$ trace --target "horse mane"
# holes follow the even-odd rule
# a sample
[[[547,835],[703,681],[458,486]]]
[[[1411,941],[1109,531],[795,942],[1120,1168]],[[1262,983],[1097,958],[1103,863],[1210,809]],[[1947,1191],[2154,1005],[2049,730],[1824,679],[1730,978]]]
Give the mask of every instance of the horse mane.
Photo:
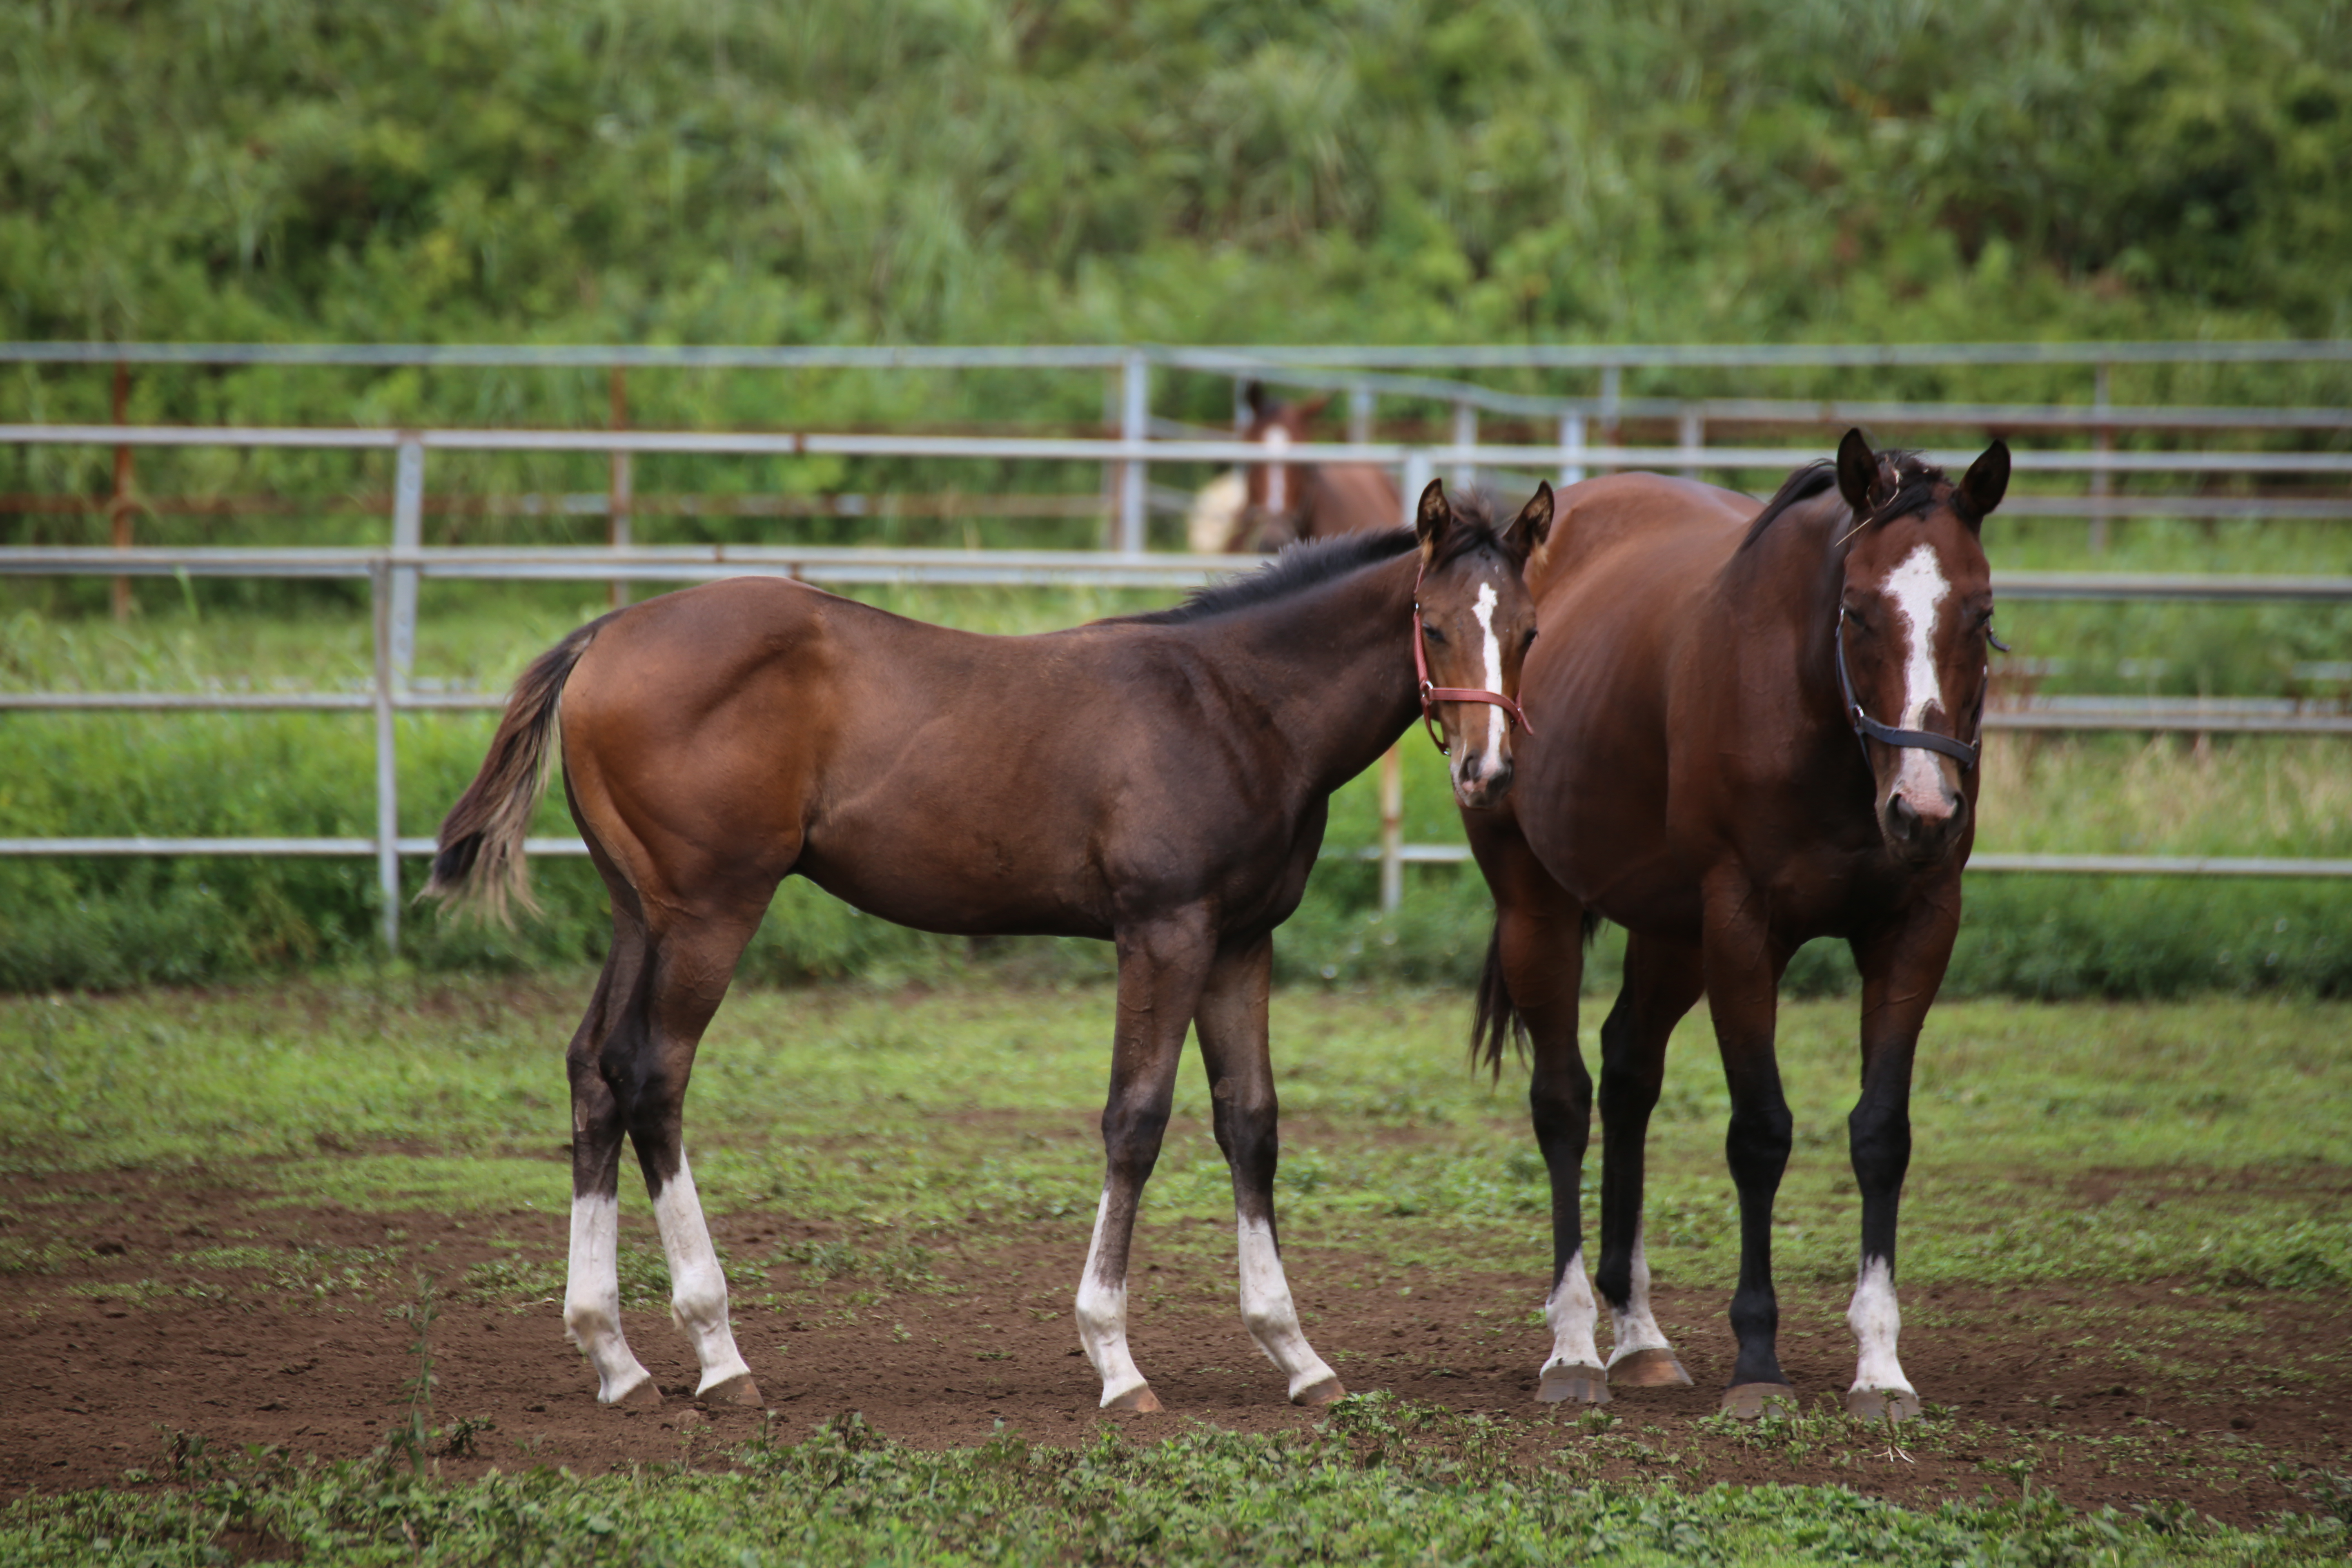
[[[1916,450],[1889,449],[1876,454],[1883,468],[1891,467],[1896,479],[1893,495],[1860,521],[1857,529],[1874,527],[1946,500],[1958,507],[1957,492],[1949,486],[1945,470],[1925,460]],[[1738,550],[1747,552],[1785,512],[1834,487],[1836,480],[1834,464],[1823,458],[1802,466],[1792,472],[1750,525]]]
[[[1171,608],[1109,618],[1121,623],[1175,625],[1213,618],[1294,595],[1368,565],[1395,558],[1416,548],[1420,540],[1415,529],[1380,529],[1286,546],[1268,565],[1237,578],[1202,587]],[[1507,553],[1491,495],[1475,489],[1450,500],[1454,520],[1430,567],[1434,570],[1483,548]]]

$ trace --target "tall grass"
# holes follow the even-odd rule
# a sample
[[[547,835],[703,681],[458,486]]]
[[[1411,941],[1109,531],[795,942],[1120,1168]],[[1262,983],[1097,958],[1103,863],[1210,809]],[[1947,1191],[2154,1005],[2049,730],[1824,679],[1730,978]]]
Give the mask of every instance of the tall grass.
[[[373,828],[372,733],[358,715],[0,715],[0,835],[365,836]],[[192,859],[0,860],[0,984],[15,989],[188,982],[292,967],[375,963],[374,871],[359,861]],[[2328,884],[1974,876],[1951,990],[2048,995],[2167,995],[2208,989],[2336,994],[2352,986],[2352,896]],[[2031,736],[1997,734],[1986,753],[1980,847],[1988,851],[2352,856],[2352,744],[2335,739]],[[22,610],[0,624],[0,679],[20,689],[362,688],[370,667],[364,624],[351,616],[152,616],[126,626]],[[1342,984],[1376,977],[1462,983],[1482,961],[1492,912],[1481,880],[1467,868],[1415,869],[1402,911],[1382,918],[1372,866],[1327,858],[1276,948],[1286,979]],[[943,977],[978,965],[998,974],[1100,975],[1109,961],[1097,943],[929,938],[865,917],[799,881],[788,882],[744,963],[760,979]],[[534,872],[547,916],[509,934],[412,910],[404,941],[407,962],[428,969],[513,968],[597,959],[608,932],[602,884],[578,861],[542,862]],[[599,607],[563,588],[437,598],[420,632],[421,669],[432,679],[496,690],[529,656]],[[399,721],[401,831],[425,836],[479,763],[490,716],[411,715]],[[1141,603],[1125,595],[888,591],[875,595],[898,608],[994,631],[1036,630]],[[1439,759],[1413,735],[1403,742],[1407,838],[1457,843],[1461,833]],[[1377,798],[1369,776],[1335,796],[1327,846],[1346,852],[1377,840]],[[1834,943],[1815,943],[1798,957],[1790,983],[1803,992],[1836,991],[1852,984],[1852,966]],[[1604,936],[1591,966],[1596,988],[1611,984],[1617,943]],[[2134,645],[2128,630],[2079,645],[2109,658]],[[542,805],[539,832],[569,831],[560,803]]]

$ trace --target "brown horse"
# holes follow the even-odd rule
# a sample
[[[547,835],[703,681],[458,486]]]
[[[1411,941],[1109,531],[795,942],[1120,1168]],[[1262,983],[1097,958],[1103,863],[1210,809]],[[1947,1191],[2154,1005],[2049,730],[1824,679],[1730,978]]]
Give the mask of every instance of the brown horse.
[[[1324,1404],[1345,1391],[1301,1331],[1276,1247],[1273,1195],[1278,1134],[1267,1037],[1272,931],[1297,905],[1324,835],[1328,797],[1432,708],[1452,736],[1460,797],[1488,800],[1509,780],[1509,732],[1467,722],[1473,703],[1507,701],[1535,614],[1521,574],[1548,533],[1552,496],[1541,489],[1507,530],[1430,486],[1416,524],[1291,550],[1263,570],[1169,609],[1034,637],[985,637],[925,625],[782,579],[736,579],[663,596],[583,626],[534,663],[519,683],[480,772],[442,824],[429,893],[483,896],[494,910],[527,890],[520,846],[544,779],[555,719],[571,813],[611,894],[614,941],[570,1052],[574,1193],[564,1323],[595,1367],[605,1403],[661,1397],[622,1334],[616,1274],[618,1163],[624,1133],[635,1145],[670,1268],[674,1317],[700,1359],[699,1396],[757,1402],[759,1392],[730,1333],[726,1293],[681,1144],[682,1108],[698,1045],[781,878],[796,872],[866,912],[935,932],[1079,934],[1117,943],[1118,984],[1103,1193],[1075,1314],[1107,1407],[1160,1408],[1126,1344],[1126,1277],[1139,1196],[1158,1156],[1187,1027],[1195,1025],[1235,1197],[1243,1320],[1300,1404]],[[1431,674],[1416,678],[1415,623],[1427,625]]]
[[[1896,1356],[1896,1211],[1910,1150],[1908,1099],[1915,1045],[1946,967],[1961,912],[1961,870],[1973,843],[1977,749],[1993,604],[1979,527],[2005,492],[2010,455],[1996,442],[1957,484],[1908,454],[1875,454],[1858,430],[1846,436],[1835,462],[1798,470],[1768,505],[1701,484],[1645,474],[1603,478],[1568,488],[1537,592],[1541,638],[1526,664],[1521,694],[1528,723],[1509,798],[1464,811],[1472,846],[1498,906],[1473,1039],[1496,1065],[1508,1034],[1532,1044],[1531,1113],[1551,1177],[1554,1268],[1545,1311],[1554,1337],[1538,1397],[1606,1402],[1609,1387],[1689,1382],[1652,1313],[1642,1229],[1643,1143],[1672,1027],[1705,992],[1730,1091],[1727,1159],[1740,1201],[1741,1255],[1730,1316],[1739,1347],[1724,1408],[1750,1416],[1790,1392],[1777,1358],[1769,1224],[1792,1133],[1773,1048],[1778,982],[1798,945],[1823,934],[1847,940],[1862,974],[1861,1094],[1848,1125],[1862,1214],[1858,1281],[1847,1319],[1861,1348],[1849,1408],[1903,1419],[1919,1407]],[[1583,938],[1603,916],[1628,928],[1622,989],[1601,1032],[1601,1251],[1594,1279],[1614,1318],[1614,1350],[1604,1372],[1595,1343],[1596,1305],[1583,1267],[1578,1191],[1592,1093],[1576,1033]]]
[[[1308,439],[1308,425],[1328,405],[1328,394],[1297,405],[1268,397],[1260,384],[1251,383],[1244,393],[1251,417],[1242,438],[1265,447],[1276,458],[1245,467],[1246,497],[1225,549],[1267,551],[1292,542],[1395,527],[1401,519],[1401,497],[1385,470],[1370,464],[1297,464],[1277,459],[1290,446]]]

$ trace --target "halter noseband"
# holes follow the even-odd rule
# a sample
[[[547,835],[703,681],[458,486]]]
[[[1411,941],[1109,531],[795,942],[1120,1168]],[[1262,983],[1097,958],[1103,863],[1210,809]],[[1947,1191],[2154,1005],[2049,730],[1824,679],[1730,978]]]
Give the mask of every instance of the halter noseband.
[[[1513,725],[1532,736],[1533,731],[1517,700],[1499,692],[1475,689],[1434,687],[1430,678],[1424,647],[1424,631],[1418,595],[1428,560],[1425,554],[1416,574],[1412,600],[1412,630],[1416,680],[1424,723],[1441,756],[1450,756],[1450,750],[1434,721],[1433,707],[1438,702],[1484,702],[1502,709]]]
[[[1965,771],[1976,768],[1982,743],[1982,716],[1989,679],[1980,682],[1973,725],[1979,738],[1973,743],[1924,731],[1893,728],[1872,719],[1855,699],[1848,669],[1843,636],[1846,616],[1841,605],[1833,637],[1836,669],[1846,714],[1861,745],[1866,767],[1869,762],[1867,740],[1874,739],[1892,747],[1928,750],[1956,758]]]

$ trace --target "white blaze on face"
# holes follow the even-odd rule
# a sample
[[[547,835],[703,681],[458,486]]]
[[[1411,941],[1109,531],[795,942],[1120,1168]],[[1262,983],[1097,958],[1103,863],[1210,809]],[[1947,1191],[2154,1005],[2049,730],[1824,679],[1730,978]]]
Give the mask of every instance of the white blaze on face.
[[[1481,633],[1482,689],[1500,692],[1502,658],[1498,636],[1494,626],[1494,615],[1500,600],[1492,583],[1481,583],[1472,608]],[[1465,785],[1495,775],[1501,764],[1506,716],[1501,707],[1486,703],[1487,731],[1485,745],[1478,754],[1478,768],[1475,778],[1463,767],[1468,757],[1457,758],[1455,765],[1457,783]]]
[[[1277,462],[1267,465],[1265,509],[1267,512],[1279,516],[1288,510],[1286,465]],[[1286,451],[1292,443],[1287,428],[1277,424],[1270,426],[1263,435],[1263,444],[1270,450],[1278,454]]]
[[[1655,1349],[1672,1351],[1670,1342],[1655,1321],[1650,1299],[1651,1274],[1647,1265],[1644,1234],[1638,1229],[1631,1264],[1628,1300],[1622,1309],[1612,1304],[1613,1335],[1612,1350],[1608,1365],[1613,1367],[1637,1351]]]
[[[1951,705],[1944,700],[1936,668],[1935,635],[1941,607],[1950,589],[1933,547],[1922,542],[1910,552],[1885,579],[1885,587],[1902,628],[1905,650],[1903,709],[1896,728],[1920,729],[1930,702],[1942,708],[1948,720],[1957,719]],[[1923,817],[1946,816],[1949,809],[1932,753],[1913,746],[1901,751],[1894,794],[1906,797]]]
[[[610,1194],[575,1195],[572,1208],[570,1250],[563,1313],[566,1333],[595,1366],[599,1380],[599,1401],[614,1404],[651,1380],[629,1347],[621,1326],[617,1271],[617,1197]]]
[[[1546,1321],[1554,1335],[1552,1352],[1545,1365],[1597,1366],[1601,1364],[1595,1336],[1598,1318],[1596,1300],[1585,1270],[1580,1247],[1571,1258],[1544,1307]]]
[[[733,1339],[729,1321],[726,1283],[709,1234],[689,1168],[681,1152],[679,1168],[653,1201],[657,1226],[672,1281],[672,1317],[695,1347],[701,1370],[698,1394],[750,1373]]]
[[[1302,1331],[1271,1229],[1262,1218],[1238,1218],[1239,1296],[1243,1321],[1264,1354],[1286,1375],[1292,1398],[1320,1384],[1338,1381],[1330,1367],[1313,1351]]]
[[[1126,1323],[1127,1292],[1124,1279],[1106,1282],[1097,1272],[1108,1220],[1108,1194],[1106,1190],[1098,1205],[1097,1217],[1074,1310],[1084,1351],[1103,1383],[1102,1405],[1108,1407],[1118,1399],[1145,1385],[1146,1381],[1129,1352]]]
[[[1853,1392],[1878,1391],[1916,1393],[1903,1373],[1896,1352],[1900,1314],[1889,1263],[1885,1258],[1872,1257],[1864,1258],[1846,1318],[1858,1343],[1859,1357]]]

